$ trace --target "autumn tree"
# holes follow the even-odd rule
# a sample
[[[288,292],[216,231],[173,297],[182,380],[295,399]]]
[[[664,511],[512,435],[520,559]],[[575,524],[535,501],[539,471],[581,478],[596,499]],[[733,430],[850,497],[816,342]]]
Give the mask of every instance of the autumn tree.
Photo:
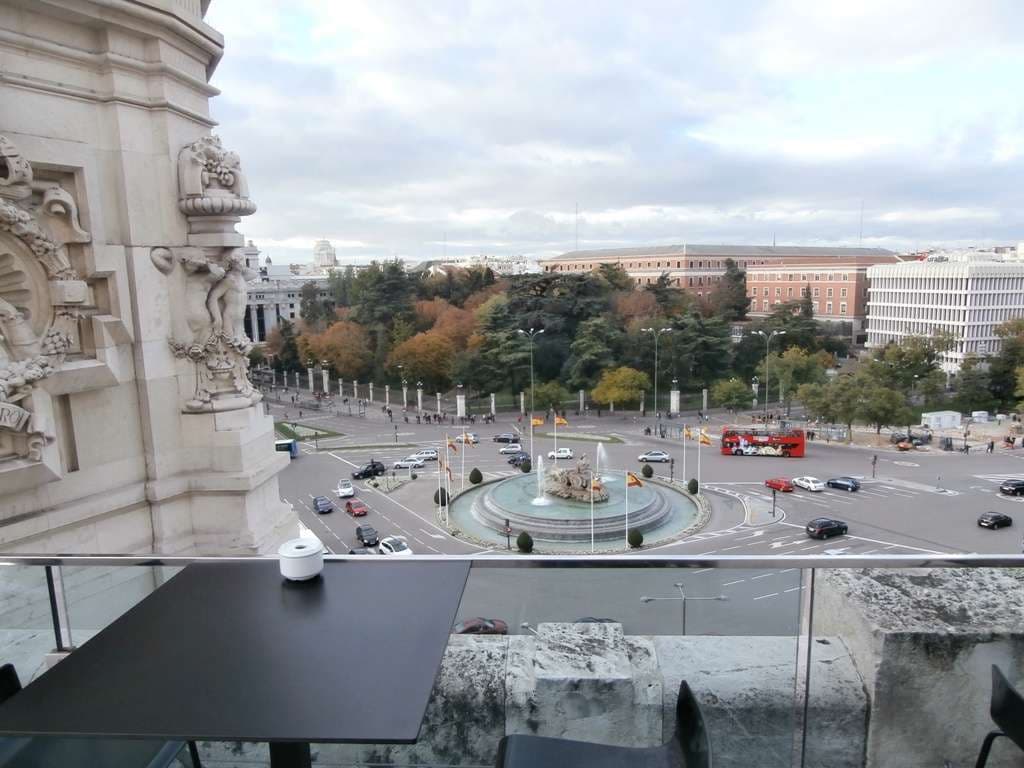
[[[550,409],[560,411],[564,408],[567,401],[571,400],[572,394],[558,381],[550,381],[535,386],[533,396],[533,408],[537,411],[546,411]]]
[[[751,406],[753,397],[752,392],[748,385],[734,377],[727,380],[723,379],[715,383],[711,389],[711,395],[714,403],[727,409],[734,413]]]
[[[316,362],[327,361],[334,373],[343,379],[358,379],[370,371],[373,363],[373,355],[370,345],[369,335],[364,327],[354,321],[339,321],[334,323],[321,333],[304,333],[298,339],[299,358],[304,361],[312,360]]]
[[[297,345],[297,336],[294,325],[290,321],[282,319],[277,326],[268,333],[265,344],[268,352],[274,357],[275,363],[280,369],[287,371],[299,370],[304,367],[300,362],[299,353]]]
[[[592,399],[596,402],[604,405],[615,403],[625,404],[638,402],[642,393],[649,389],[651,385],[650,378],[645,374],[633,368],[624,366],[604,372],[592,393]]]
[[[455,352],[454,346],[448,338],[432,330],[416,334],[393,349],[388,359],[388,367],[394,370],[400,364],[410,377],[421,379],[430,387],[445,389],[451,384],[451,373]]]
[[[781,354],[773,352],[767,359],[768,366],[766,374],[764,361],[758,368],[758,376],[781,393],[788,417],[792,401],[798,388],[803,384],[820,383],[825,380],[825,372],[831,359],[827,353],[821,352],[811,354],[799,347],[791,347]]]

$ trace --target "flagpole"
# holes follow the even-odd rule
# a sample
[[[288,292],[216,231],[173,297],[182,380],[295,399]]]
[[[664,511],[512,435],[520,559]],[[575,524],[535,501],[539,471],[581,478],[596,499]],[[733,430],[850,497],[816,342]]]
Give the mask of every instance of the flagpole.
[[[557,443],[557,436],[558,416],[556,410],[554,417],[554,450],[557,457],[557,452],[558,448]]]
[[[626,546],[628,550],[629,544],[629,493],[628,489],[630,485],[630,478],[627,470],[625,477],[625,508],[626,506],[625,519]]]
[[[591,540],[591,552],[593,555],[595,550],[594,535],[594,477],[592,472],[590,484],[590,518]]]
[[[465,458],[467,442],[466,433],[464,429],[463,436],[463,449],[461,453],[460,494],[464,491],[465,471]]]
[[[682,477],[684,484],[687,480],[686,479],[686,431],[687,427],[684,422],[683,429],[682,452]]]
[[[702,442],[701,438],[701,434],[698,427],[697,443],[698,441],[697,456],[697,471],[698,493],[702,492],[701,479],[701,446]]]
[[[437,489],[438,503],[438,517],[441,518],[441,511],[442,507],[441,502],[441,494],[442,490],[441,481],[441,475],[444,470],[444,458],[439,452],[438,457],[438,485]]]
[[[449,517],[449,513],[451,498],[451,480],[450,463],[448,459],[449,445],[449,438],[446,432],[445,437],[445,445],[446,467],[445,477],[446,493],[446,500],[448,503],[445,507],[445,519],[447,524]]]

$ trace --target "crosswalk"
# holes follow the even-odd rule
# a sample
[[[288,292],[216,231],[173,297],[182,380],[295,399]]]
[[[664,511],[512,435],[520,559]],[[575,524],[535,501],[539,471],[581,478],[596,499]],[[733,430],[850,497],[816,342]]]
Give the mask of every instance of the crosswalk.
[[[812,492],[797,490],[791,493],[776,493],[776,503],[780,506],[787,507],[791,505],[804,506],[824,510],[855,507],[867,501],[885,499],[911,500],[925,494],[934,493],[933,489],[918,483],[911,484],[904,481],[874,481],[864,479],[859,491],[851,492],[829,489],[819,492]],[[726,488],[734,484],[724,483],[706,484],[708,490],[737,491],[743,495],[762,501],[772,502],[772,494],[766,488],[758,487]]]

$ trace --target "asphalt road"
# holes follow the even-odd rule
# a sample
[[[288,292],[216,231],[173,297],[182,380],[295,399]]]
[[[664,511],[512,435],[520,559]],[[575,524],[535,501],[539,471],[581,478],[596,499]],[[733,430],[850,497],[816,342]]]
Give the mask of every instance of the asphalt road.
[[[976,526],[979,513],[994,509],[1014,516],[1024,499],[1001,497],[997,486],[1006,477],[1024,477],[1024,450],[972,454],[878,451],[877,477],[872,479],[871,450],[814,442],[803,459],[721,456],[713,445],[700,450],[700,480],[706,492],[744,496],[763,510],[772,500],[763,480],[773,477],[815,476],[822,479],[843,474],[862,477],[863,488],[855,494],[834,490],[777,494],[777,519],[753,526],[744,522],[741,504],[721,505],[704,530],[682,541],[641,550],[665,554],[738,555],[1021,553],[1022,513],[1011,528],[993,531]],[[798,571],[687,570],[682,578],[672,571],[573,571],[475,568],[459,616],[486,615],[504,617],[515,630],[522,623],[596,616],[622,620],[628,633],[682,632],[681,600],[640,601],[641,596],[673,598],[679,580],[690,597],[724,596],[726,600],[687,601],[687,631],[708,634],[789,634],[796,629],[800,588]],[[373,409],[364,417],[303,414],[302,424],[325,427],[344,434],[331,450],[316,451],[312,443],[302,445],[302,454],[280,476],[281,496],[295,507],[302,522],[337,553],[354,546],[355,521],[340,510],[321,516],[310,511],[312,495],[332,495],[338,480],[372,457],[388,465],[423,446],[440,447],[445,433],[457,435],[461,427],[393,423]],[[437,523],[432,497],[437,485],[437,466],[429,462],[416,480],[387,495],[356,480],[357,494],[372,510],[365,520],[383,535],[402,534],[416,553],[484,553],[491,551],[450,537]],[[679,441],[642,436],[642,422],[609,416],[571,419],[567,433],[613,436],[623,442],[604,445],[612,468],[638,470],[637,454],[655,447],[674,455],[676,477],[683,475],[683,447]],[[464,448],[452,461],[455,492],[460,484],[463,452],[466,476],[474,466],[488,478],[517,475],[491,439],[495,433],[513,431],[514,419],[469,427],[480,435],[480,445]],[[807,521],[824,515],[848,522],[849,535],[822,541],[808,539],[802,530]],[[593,456],[594,442],[567,439],[563,433],[558,444]],[[685,447],[686,476],[697,475],[697,448],[691,442]],[[546,455],[555,441],[535,434],[533,453]],[[668,476],[669,465],[654,465],[657,474]],[[713,422],[708,429],[713,436],[721,425]]]

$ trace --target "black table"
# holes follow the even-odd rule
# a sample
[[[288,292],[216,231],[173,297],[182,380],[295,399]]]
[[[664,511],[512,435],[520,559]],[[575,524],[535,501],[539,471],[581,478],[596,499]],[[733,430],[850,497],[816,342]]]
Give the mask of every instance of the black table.
[[[469,571],[469,562],[410,562],[390,559],[386,562],[327,562],[319,578],[298,584],[282,580],[276,560],[192,564],[0,707],[0,734],[126,737],[180,740],[269,741],[272,765],[309,765],[309,742],[359,743],[415,743]]]

